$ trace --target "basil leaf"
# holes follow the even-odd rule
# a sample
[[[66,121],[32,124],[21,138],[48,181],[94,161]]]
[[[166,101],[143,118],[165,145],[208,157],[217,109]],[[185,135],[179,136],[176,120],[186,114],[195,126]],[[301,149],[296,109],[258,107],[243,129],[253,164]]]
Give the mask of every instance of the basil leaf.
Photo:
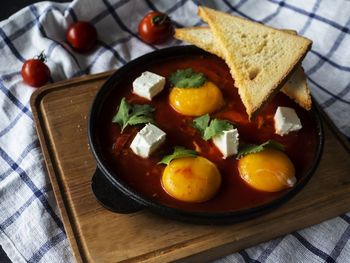
[[[158,164],[164,164],[169,165],[172,160],[180,158],[191,157],[195,158],[198,156],[198,152],[197,152],[194,150],[187,149],[181,146],[176,146],[174,149],[174,150],[173,154],[164,156],[161,161],[158,162]]]
[[[112,120],[113,123],[117,123],[122,127],[122,131],[123,131],[125,127],[130,114],[132,108],[130,104],[127,102],[125,98],[122,98],[119,108],[117,113]]]
[[[178,88],[197,88],[203,85],[206,80],[207,80],[203,73],[195,73],[192,68],[189,68],[185,69],[180,69],[175,72],[171,73],[169,80],[172,85]]]
[[[132,106],[132,105],[127,102],[125,98],[122,98],[117,114],[113,117],[112,121],[113,123],[117,123],[122,127],[121,134],[127,125],[133,125],[145,123],[150,123],[154,122],[153,112],[155,111],[155,108],[147,104],[139,105],[141,104],[136,104]]]
[[[206,114],[199,117],[195,118],[191,124],[194,128],[198,130],[204,140],[208,140],[217,135],[221,135],[224,131],[229,130],[236,127],[237,126],[233,123],[227,120],[214,119],[210,122],[210,126],[209,124],[210,118],[209,114]]]
[[[208,140],[214,136],[223,134],[224,131],[229,130],[232,128],[232,124],[227,120],[213,119],[210,123],[209,127],[206,128],[204,134],[203,138],[204,140]]]
[[[210,119],[210,118],[209,114],[206,114],[196,118],[190,123],[191,125],[192,126],[199,131],[202,136],[204,135],[205,131],[205,130],[208,126]]]
[[[276,141],[272,140],[270,140],[260,145],[252,144],[246,144],[241,147],[240,148],[237,155],[237,159],[238,159],[252,153],[257,153],[262,151],[267,148],[271,148],[276,149],[282,151],[284,151],[284,146]]]

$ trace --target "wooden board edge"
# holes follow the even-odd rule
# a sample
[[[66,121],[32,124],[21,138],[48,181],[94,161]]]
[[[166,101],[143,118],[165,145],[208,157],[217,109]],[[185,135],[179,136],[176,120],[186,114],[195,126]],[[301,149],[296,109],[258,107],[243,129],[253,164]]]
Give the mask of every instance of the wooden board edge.
[[[48,146],[50,143],[47,131],[44,129],[45,125],[40,107],[40,103],[45,96],[51,92],[60,89],[68,88],[72,85],[84,82],[94,81],[103,78],[107,78],[115,72],[115,70],[92,75],[47,85],[40,88],[33,92],[31,96],[30,101],[35,126],[48,171],[54,194],[56,199],[67,236],[69,242],[76,262],[84,262],[85,260],[83,254],[85,253],[81,245],[77,243],[78,235],[73,228],[77,226],[72,226],[73,221],[67,210],[68,205],[62,196],[63,187],[57,179],[57,175],[58,171],[53,162],[54,158],[53,153],[50,152]],[[63,205],[59,205],[60,201]]]
[[[104,72],[85,76],[72,79],[58,82],[46,85],[35,90],[32,94],[30,100],[30,104],[33,110],[37,108],[35,107],[39,107],[40,102],[45,95],[57,89],[63,89],[75,84],[93,81],[100,79],[107,78],[113,74],[116,70],[112,70]]]

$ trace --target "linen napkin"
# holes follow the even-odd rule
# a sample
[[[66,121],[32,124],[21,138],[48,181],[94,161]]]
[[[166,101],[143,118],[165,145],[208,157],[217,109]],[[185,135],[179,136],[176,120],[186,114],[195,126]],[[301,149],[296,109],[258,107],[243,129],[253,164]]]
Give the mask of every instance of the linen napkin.
[[[299,0],[266,0],[262,1],[246,0],[199,1],[193,0],[170,1],[132,0],[77,0],[71,3],[43,2],[26,7],[6,20],[0,23],[0,244],[13,262],[74,262],[50,183],[35,129],[29,101],[31,95],[34,90],[23,82],[20,71],[24,62],[44,50],[51,73],[51,82],[55,82],[114,69],[145,53],[170,46],[185,44],[173,38],[162,45],[147,45],[138,36],[138,23],[147,12],[158,10],[169,14],[176,27],[202,26],[206,24],[196,15],[198,5],[203,5],[279,28],[297,30],[299,34],[307,37],[313,40],[313,46],[303,62],[312,95],[341,131],[350,138],[350,8],[350,1],[314,0],[307,1]],[[227,256],[215,262],[350,262],[350,214],[345,214],[328,221]],[[71,49],[65,39],[65,33],[70,24],[80,20],[90,21],[97,28],[99,39],[96,48],[86,54],[80,54]]]

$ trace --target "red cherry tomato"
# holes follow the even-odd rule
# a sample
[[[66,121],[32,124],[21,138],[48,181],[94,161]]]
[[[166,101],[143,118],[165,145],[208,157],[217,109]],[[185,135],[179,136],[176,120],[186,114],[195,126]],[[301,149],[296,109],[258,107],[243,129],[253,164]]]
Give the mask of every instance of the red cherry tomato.
[[[139,34],[144,41],[150,44],[158,44],[163,42],[169,38],[172,33],[173,29],[172,23],[170,19],[166,14],[158,12],[151,12],[144,17],[140,22],[138,28]]]
[[[71,45],[73,48],[80,52],[85,52],[93,48],[96,43],[97,39],[97,32],[95,28],[91,23],[84,21],[79,21],[70,26],[67,31],[66,36],[67,40]]]
[[[34,87],[39,87],[47,83],[50,77],[50,70],[46,64],[45,65],[46,58],[42,52],[37,58],[27,60],[23,65],[21,70],[21,74],[24,81],[27,84]]]

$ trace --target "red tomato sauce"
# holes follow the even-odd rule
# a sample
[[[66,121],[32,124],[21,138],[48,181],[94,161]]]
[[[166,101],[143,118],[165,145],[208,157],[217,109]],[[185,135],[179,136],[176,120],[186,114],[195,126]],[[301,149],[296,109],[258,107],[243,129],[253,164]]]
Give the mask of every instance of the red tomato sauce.
[[[219,110],[211,115],[211,119],[216,118],[229,120],[237,124],[241,143],[251,143],[260,144],[270,139],[276,140],[285,146],[285,151],[292,161],[296,170],[296,176],[298,180],[305,176],[312,163],[316,152],[317,140],[316,129],[307,112],[281,93],[274,97],[254,121],[250,122],[241,101],[228,68],[224,61],[212,55],[168,59],[146,65],[142,68],[137,68],[121,83],[114,89],[105,103],[100,116],[98,132],[104,158],[117,177],[145,197],[160,203],[173,207],[186,210],[212,212],[235,211],[249,208],[264,204],[277,198],[289,190],[272,193],[256,190],[243,181],[239,174],[237,166],[238,161],[234,156],[223,160],[222,155],[210,140],[204,141],[201,136],[190,124],[193,118],[179,114],[170,106],[168,98],[171,88],[168,80],[162,92],[149,101],[132,93],[132,82],[143,72],[147,70],[168,78],[170,73],[182,68],[191,68],[197,72],[203,72],[209,80],[215,83],[221,90],[226,104]],[[162,187],[161,178],[166,165],[157,165],[163,156],[173,152],[174,146],[183,146],[190,149],[196,149],[200,154],[216,164],[222,176],[222,184],[217,194],[211,200],[201,203],[188,203],[177,200],[168,195]],[[147,103],[156,108],[155,115],[156,125],[166,133],[166,142],[150,158],[144,159],[134,154],[129,147],[135,135],[142,127],[128,126],[121,135],[119,125],[111,122],[123,97],[131,104],[142,104]],[[273,117],[278,106],[285,106],[294,108],[301,121],[303,127],[300,131],[291,133],[282,137],[275,134]]]

